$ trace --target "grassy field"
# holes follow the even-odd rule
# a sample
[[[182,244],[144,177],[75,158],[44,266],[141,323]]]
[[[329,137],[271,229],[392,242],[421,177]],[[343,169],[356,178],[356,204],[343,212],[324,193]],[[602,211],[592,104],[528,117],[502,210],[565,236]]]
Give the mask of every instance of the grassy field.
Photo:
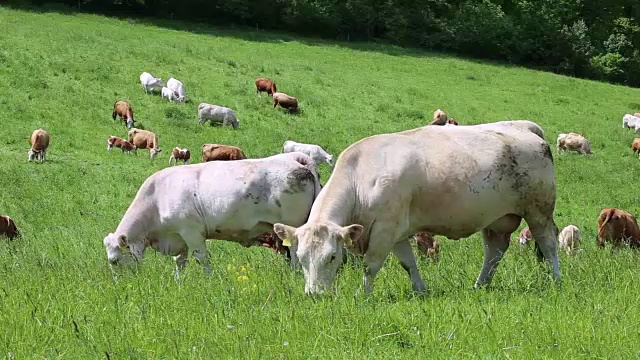
[[[636,358],[640,357],[640,288],[639,255],[628,250],[613,254],[595,246],[596,218],[603,207],[620,207],[640,216],[637,186],[640,165],[629,149],[634,133],[621,128],[622,115],[640,111],[640,90],[379,45],[331,43],[276,34],[210,28],[195,25],[115,19],[85,14],[35,13],[0,7],[0,160],[0,213],[12,215],[25,237],[12,243],[0,241],[0,358],[124,359],[301,358]],[[509,119],[530,119],[541,125],[550,144],[560,132],[576,131],[590,138],[594,155],[554,154],[558,186],[556,221],[559,227],[572,223],[582,229],[582,250],[571,258],[561,253],[562,286],[553,286],[547,272],[538,267],[532,250],[513,247],[507,252],[490,289],[470,290],[482,264],[482,241],[478,235],[455,242],[442,239],[441,261],[420,260],[419,266],[431,293],[418,299],[411,294],[409,279],[393,257],[377,277],[373,296],[362,295],[362,267],[350,263],[340,274],[337,294],[314,300],[304,295],[302,274],[291,272],[281,257],[264,248],[246,249],[226,241],[209,242],[214,275],[207,277],[193,260],[179,284],[173,280],[173,260],[148,250],[143,266],[113,276],[107,264],[102,238],[114,230],[145,178],[168,165],[168,153],[173,146],[189,147],[197,155],[203,143],[215,142],[241,146],[251,158],[279,153],[285,139],[320,144],[336,157],[346,146],[368,135],[398,131],[424,125],[439,107],[465,125]],[[152,162],[144,150],[136,157],[105,151],[109,135],[126,136],[126,127],[111,119],[112,105],[118,98],[131,102],[140,125],[157,133],[163,152]],[[143,70],[165,79],[172,76],[184,81],[189,102],[178,106],[143,92],[138,77]],[[302,111],[298,116],[271,107],[270,97],[255,95],[254,79],[260,75],[275,79],[280,90],[298,97]],[[232,107],[241,121],[240,129],[197,125],[196,111],[199,101]],[[53,136],[46,164],[27,163],[28,136],[40,126]],[[322,164],[322,179],[328,179],[330,168]]]

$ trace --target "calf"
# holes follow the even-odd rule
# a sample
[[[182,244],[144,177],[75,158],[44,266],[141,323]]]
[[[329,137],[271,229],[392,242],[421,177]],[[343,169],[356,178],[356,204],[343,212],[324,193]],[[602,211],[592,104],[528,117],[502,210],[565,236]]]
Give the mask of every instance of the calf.
[[[182,82],[174,78],[170,78],[167,82],[167,88],[173,91],[177,96],[177,101],[180,102],[184,102],[185,98],[185,91],[184,86]]]
[[[601,211],[598,220],[598,245],[603,248],[607,241],[612,243],[614,248],[618,248],[624,244],[628,244],[634,248],[640,247],[640,231],[635,216],[624,210],[613,208],[606,208]]]
[[[521,230],[517,239],[518,243],[522,246],[528,246],[533,237],[529,227],[526,227]]]
[[[14,221],[7,215],[0,215],[0,236],[6,236],[9,240],[13,240],[16,237],[20,235],[19,231],[16,226]]]
[[[276,108],[277,105],[279,105],[283,108],[289,109],[290,112],[297,112],[298,106],[297,98],[288,95],[284,93],[278,92],[273,93],[273,98],[274,104],[273,108]]]
[[[572,133],[566,134],[559,134],[557,140],[557,150],[558,152],[570,150],[571,151],[575,151],[581,154],[591,154],[590,142],[582,135],[577,133]]]
[[[155,90],[160,89],[163,87],[163,83],[161,78],[157,78],[153,77],[150,73],[146,72],[143,72],[140,76],[140,81],[142,86],[146,93],[152,92]]]
[[[30,142],[31,148],[28,153],[28,161],[31,161],[35,158],[37,162],[44,162],[46,159],[46,151],[49,145],[50,141],[50,136],[45,130],[41,129],[34,130],[30,138]]]
[[[178,147],[175,147],[172,151],[172,153],[169,160],[169,165],[171,166],[172,165],[172,161],[176,161],[175,162],[176,165],[178,161],[179,160],[183,161],[185,165],[188,165],[190,160],[190,151],[186,148],[183,149]]]
[[[275,83],[271,80],[266,78],[259,78],[255,80],[256,90],[257,93],[262,92],[266,92],[271,96],[275,93],[277,92]]]
[[[111,151],[113,147],[121,148],[122,152],[127,152],[125,153],[129,154],[132,152],[137,155],[137,148],[133,144],[126,140],[115,136],[110,136],[107,142],[107,151]]]
[[[203,144],[202,147],[202,162],[215,161],[221,161],[240,160],[247,159],[243,151],[239,148],[234,146],[218,144]]]
[[[328,164],[332,167],[334,166],[332,160],[332,155],[328,154],[324,149],[317,145],[313,144],[309,144],[299,143],[289,140],[284,142],[283,147],[283,153],[294,152],[301,152],[306,154],[310,156],[314,161],[317,164],[324,162]]]
[[[439,109],[438,109],[434,112],[433,117],[433,121],[428,125],[444,125],[448,123],[448,119],[447,114],[443,111]]]
[[[558,240],[559,244],[559,248],[565,248],[567,255],[571,255],[578,248],[580,241],[580,231],[575,225],[569,225],[562,229],[563,230],[559,233]]]
[[[114,103],[114,107],[112,115],[114,121],[118,115],[121,122],[126,121],[126,125],[128,129],[132,128],[134,124],[133,110],[129,103],[125,101],[117,101]]]
[[[424,255],[433,259],[438,259],[439,254],[440,250],[440,244],[434,238],[431,234],[424,232],[419,232],[414,235],[419,252]]]
[[[149,149],[150,159],[152,159],[156,157],[158,153],[162,151],[159,147],[158,142],[158,138],[156,134],[150,131],[133,128],[128,132],[128,141],[134,145],[138,149]]]
[[[178,94],[172,90],[167,87],[163,87],[161,91],[161,97],[164,98],[168,99],[171,102],[177,101],[178,99]]]
[[[631,150],[632,150],[635,156],[636,152],[640,160],[640,138],[634,138],[634,139],[631,146]]]

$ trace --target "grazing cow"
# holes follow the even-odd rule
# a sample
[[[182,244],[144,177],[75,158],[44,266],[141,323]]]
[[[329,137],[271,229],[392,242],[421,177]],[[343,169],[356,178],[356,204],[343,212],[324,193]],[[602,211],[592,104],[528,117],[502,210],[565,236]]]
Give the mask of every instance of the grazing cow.
[[[522,246],[528,246],[533,237],[529,228],[530,227],[526,227],[521,230],[517,239],[518,243]]]
[[[438,241],[434,239],[434,238],[431,234],[424,232],[420,232],[416,234],[415,233],[414,237],[416,241],[417,247],[420,253],[435,260],[437,259],[440,251],[440,245]]]
[[[307,144],[294,142],[294,141],[289,140],[284,142],[283,147],[283,153],[294,152],[300,152],[304,153],[308,155],[313,159],[316,164],[319,164],[325,162],[332,167],[334,166],[332,161],[333,157],[329,154],[321,147],[317,145],[313,144]]]
[[[448,118],[446,113],[440,109],[438,109],[434,112],[433,117],[433,121],[428,125],[446,125],[448,122]]]
[[[16,237],[20,235],[20,233],[15,224],[15,223],[11,217],[7,215],[0,215],[0,236],[6,236],[9,240],[13,240]]]
[[[598,218],[598,245],[603,248],[607,241],[612,243],[614,248],[618,248],[624,244],[628,244],[634,248],[640,248],[640,230],[635,216],[624,210],[613,208],[604,208],[601,212]]]
[[[185,165],[188,165],[190,160],[190,151],[186,148],[183,149],[178,147],[175,147],[172,151],[172,153],[169,160],[169,164],[171,167],[172,161],[174,161],[176,165],[178,161],[179,160],[183,161]]]
[[[140,81],[142,86],[146,93],[152,92],[155,90],[159,90],[164,86],[161,78],[156,78],[151,75],[151,74],[147,72],[143,72],[140,76]]]
[[[632,115],[630,114],[626,114],[623,116],[622,127],[625,128],[634,129],[635,132],[640,132],[640,116],[639,118],[636,114]]]
[[[455,120],[457,119],[452,118],[448,120],[448,124],[453,125],[459,125],[457,121]]]
[[[174,102],[178,100],[178,94],[172,90],[167,87],[162,87],[161,92],[161,97],[164,98],[168,99],[170,102]]]
[[[557,229],[553,217],[556,195],[555,174],[551,152],[540,127],[531,121],[519,120],[467,126],[427,126],[402,132],[371,136],[354,143],[340,154],[332,174],[314,203],[307,223],[298,228],[280,223],[274,225],[274,230],[284,243],[297,247],[297,255],[303,268],[306,294],[316,294],[331,286],[335,278],[343,245],[352,252],[364,255],[365,271],[363,282],[366,292],[371,293],[374,279],[391,250],[409,274],[414,291],[426,291],[425,283],[421,277],[408,238],[419,231],[460,240],[481,230],[484,240],[484,262],[474,287],[488,285],[504,253],[509,246],[511,233],[518,228],[523,218],[530,228],[537,246],[537,256],[540,261],[544,258],[551,264],[554,277],[560,279],[557,251]]]
[[[110,264],[142,259],[146,248],[151,247],[163,254],[174,256],[177,267],[176,275],[185,266],[189,252],[202,264],[205,273],[210,273],[209,255],[205,243],[205,239],[219,239],[237,242],[246,247],[260,245],[259,237],[272,229],[273,223],[284,222],[301,225],[306,221],[313,202],[320,190],[313,161],[303,153],[287,153],[259,159],[250,159],[242,161],[204,163],[187,166],[165,168],[148,177],[141,186],[115,231],[107,235],[103,241]],[[292,266],[298,262],[293,257]]]
[[[128,133],[128,141],[134,145],[138,149],[149,149],[150,159],[154,159],[162,150],[159,148],[158,139],[157,135],[151,131],[132,128]]]
[[[180,102],[184,102],[185,98],[185,91],[184,86],[182,82],[174,78],[169,78],[167,82],[167,86],[166,87],[174,92],[177,96],[177,101]]]
[[[579,247],[580,239],[580,230],[574,225],[568,225],[560,231],[558,238],[559,247],[560,249],[565,248],[567,255],[572,255],[575,250]]]
[[[276,92],[272,94],[274,103],[273,109],[274,107],[275,109],[278,104],[283,108],[287,109],[291,112],[297,112],[298,108],[298,102],[296,97],[293,97],[281,92]]]
[[[634,138],[631,147],[632,152],[633,150],[634,155],[637,153],[639,160],[640,158],[640,138]]]
[[[273,93],[277,92],[276,86],[274,81],[266,78],[257,78],[255,82],[256,87],[256,91],[257,93],[262,92],[267,92],[272,97]]]
[[[110,136],[107,142],[107,151],[111,151],[113,147],[121,148],[122,152],[127,152],[125,153],[129,154],[132,152],[137,155],[137,148],[133,144],[126,140],[115,136]]]
[[[243,151],[239,148],[234,146],[229,145],[215,144],[202,144],[202,162],[218,161],[242,160],[247,158]]]
[[[571,151],[575,151],[581,154],[591,154],[591,150],[590,143],[583,135],[576,133],[572,132],[568,134],[559,134],[557,140],[557,150],[558,152],[570,150]]]
[[[198,120],[199,124],[204,124],[207,120],[211,120],[211,122],[219,122],[223,125],[230,125],[236,130],[239,126],[239,121],[236,117],[233,111],[229,108],[224,107],[205,103],[200,103],[198,107]]]
[[[46,152],[48,148],[50,141],[50,136],[45,130],[41,129],[34,130],[30,138],[30,142],[31,148],[28,152],[28,161],[32,161],[35,157],[36,162],[44,162],[46,159]]]
[[[114,107],[112,115],[113,120],[115,120],[117,116],[119,117],[121,122],[125,121],[128,129],[131,129],[134,125],[135,119],[134,121],[133,110],[129,103],[125,101],[117,101],[114,103]]]

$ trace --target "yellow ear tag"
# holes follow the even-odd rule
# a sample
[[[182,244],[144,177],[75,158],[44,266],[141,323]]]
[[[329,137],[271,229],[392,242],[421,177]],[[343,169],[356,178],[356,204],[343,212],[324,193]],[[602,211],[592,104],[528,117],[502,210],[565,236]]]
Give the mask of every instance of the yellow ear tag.
[[[292,244],[289,237],[286,237],[283,241],[283,246],[291,247],[292,245]]]

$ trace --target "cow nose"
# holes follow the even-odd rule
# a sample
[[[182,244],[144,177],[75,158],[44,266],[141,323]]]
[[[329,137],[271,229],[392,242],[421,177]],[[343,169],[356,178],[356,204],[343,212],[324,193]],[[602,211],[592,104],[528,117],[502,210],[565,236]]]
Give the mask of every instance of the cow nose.
[[[109,263],[112,265],[117,265],[119,261],[119,260],[115,258],[113,259],[109,259]]]

